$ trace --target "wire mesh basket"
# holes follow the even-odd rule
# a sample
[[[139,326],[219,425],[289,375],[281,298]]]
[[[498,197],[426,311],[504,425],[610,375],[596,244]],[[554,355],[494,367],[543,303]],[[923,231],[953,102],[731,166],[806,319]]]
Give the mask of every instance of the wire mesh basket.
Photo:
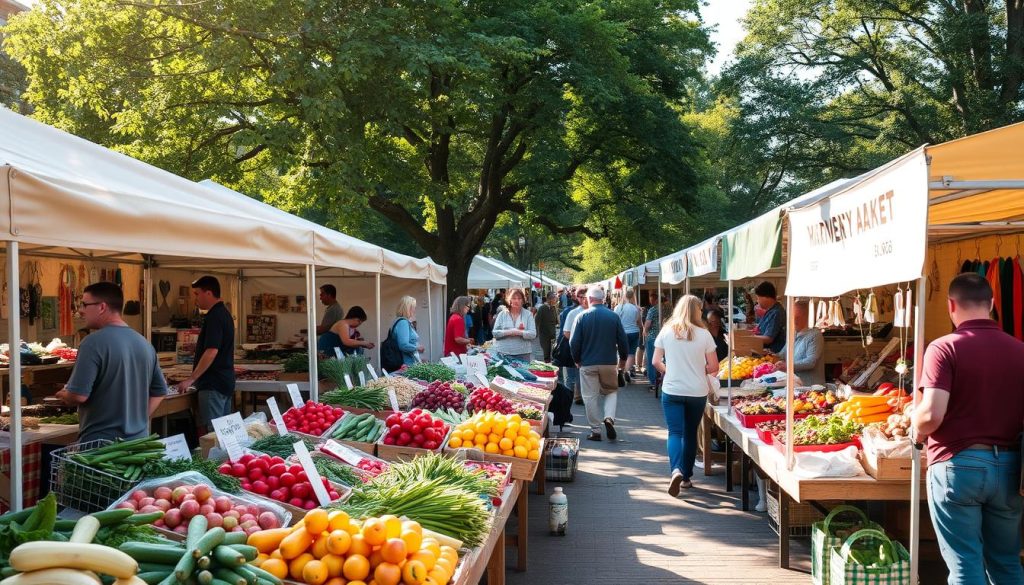
[[[547,480],[559,482],[570,482],[574,481],[577,468],[580,442],[578,438],[570,437],[554,437],[546,440],[544,463],[545,476]]]
[[[100,439],[72,445],[52,452],[50,488],[57,496],[59,505],[88,513],[105,510],[114,502],[138,483],[82,464],[72,458],[75,455],[110,444],[109,440]]]

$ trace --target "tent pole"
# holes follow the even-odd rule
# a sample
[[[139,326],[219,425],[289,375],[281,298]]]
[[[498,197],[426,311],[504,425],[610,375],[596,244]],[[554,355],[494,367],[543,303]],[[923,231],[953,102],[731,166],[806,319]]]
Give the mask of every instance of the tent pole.
[[[788,470],[792,470],[795,462],[793,443],[793,432],[794,414],[793,410],[794,390],[795,389],[793,355],[794,357],[795,321],[793,313],[795,303],[793,295],[787,295],[786,302],[786,372],[787,376],[786,385],[786,465]]]
[[[316,278],[314,265],[310,264],[306,266],[307,325],[307,338],[310,396],[310,400],[318,402],[318,369],[316,335],[316,295]]]
[[[380,367],[381,361],[382,342],[381,335],[381,276],[379,272],[375,276],[376,319],[377,359],[378,367]]]
[[[8,336],[10,348],[9,376],[11,427],[10,472],[10,495],[9,504],[12,511],[22,510],[23,486],[23,441],[21,419],[21,389],[22,371],[19,347],[21,336],[19,312],[20,303],[19,290],[19,243],[15,241],[7,241],[7,278],[8,288],[14,301],[10,305],[10,317],[8,321]]]
[[[690,293],[690,279],[688,273],[687,275],[684,279],[684,286],[685,294],[689,295]]]
[[[910,572],[911,583],[916,583],[919,569],[920,522],[921,474],[921,450],[915,447],[912,451],[910,518],[910,547],[909,551],[911,563]],[[912,389],[915,409],[917,405],[917,390],[920,386],[921,370],[923,363],[926,303],[922,301],[926,298],[926,278],[920,278],[917,283],[915,315],[913,378],[914,385]]]
[[[732,319],[734,302],[734,294],[733,283],[730,279],[728,282],[728,310],[727,321],[729,329],[729,337],[730,341],[729,345],[728,364],[728,375],[727,388],[728,400],[727,404],[731,409],[732,401],[732,388],[733,384],[732,373],[733,367],[735,334],[736,326]]]
[[[425,347],[427,354],[427,361],[432,361],[433,351],[433,346],[432,313],[431,292],[430,281],[429,278],[425,280],[425,284],[427,299],[427,330],[426,338],[430,341],[430,345]]]
[[[243,269],[237,270],[238,286],[238,305],[235,310],[235,314],[237,318],[236,333],[236,343],[240,345],[244,340],[245,305],[244,304],[244,284],[245,278]]]
[[[152,293],[152,261],[151,257],[146,255],[143,266],[143,293],[140,299],[140,309],[143,315],[143,333],[146,339],[152,343],[152,312],[151,307]]]

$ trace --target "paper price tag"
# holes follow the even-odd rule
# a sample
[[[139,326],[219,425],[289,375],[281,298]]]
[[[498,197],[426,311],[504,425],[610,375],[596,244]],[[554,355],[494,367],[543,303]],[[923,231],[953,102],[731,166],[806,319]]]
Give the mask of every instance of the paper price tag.
[[[353,466],[356,466],[366,457],[357,451],[339,443],[330,438],[321,449],[325,452],[330,454]]]
[[[336,357],[337,360],[341,361],[344,359],[343,354],[340,348],[335,346],[334,350]]]
[[[272,416],[272,418],[277,428],[277,431],[280,436],[284,436],[288,432],[280,410],[277,404],[275,396],[267,399],[267,404]]]
[[[386,378],[390,378],[391,377],[389,373],[384,369],[382,368],[381,370],[383,374]]]
[[[375,370],[372,364],[367,364],[367,368],[371,376],[374,380],[378,379],[378,375]]]
[[[467,377],[472,378],[478,375],[486,376],[487,372],[486,360],[483,356],[477,355],[475,356],[469,356],[464,359],[467,369]]]
[[[464,365],[467,365],[468,355],[469,354],[461,354],[459,357],[460,362]]]
[[[458,360],[454,357],[449,357],[448,356],[440,358],[441,363],[449,367],[454,369],[458,364]]]
[[[330,502],[330,497],[321,477],[313,462],[309,452],[304,442],[298,441],[293,446],[300,463],[307,476],[309,481],[312,485],[313,490],[321,506],[327,506]]]
[[[358,373],[358,377],[360,382],[360,386],[361,386],[365,387],[367,382],[366,376],[364,372],[361,371]]]
[[[211,420],[219,444],[228,452],[230,461],[235,461],[244,454],[244,447],[249,445],[251,441],[246,431],[244,423],[239,413],[236,412],[226,416]]]
[[[475,376],[477,380],[481,385],[481,386],[485,388],[489,387],[489,383],[484,375],[477,373]]]
[[[388,398],[392,408],[395,413],[400,411],[396,393],[394,389],[388,389]]]
[[[343,378],[347,388],[351,390],[355,387],[354,386],[350,377],[349,374],[344,374]]]
[[[519,373],[516,369],[507,365],[503,367],[513,378],[520,379],[524,379],[523,375]]]
[[[292,401],[294,407],[298,409],[302,407],[304,403],[299,388],[297,384],[288,384],[286,387],[288,391]]]
[[[163,459],[172,461],[181,459],[192,460],[191,453],[184,434],[177,435],[161,439],[159,440],[166,446],[165,454]]]

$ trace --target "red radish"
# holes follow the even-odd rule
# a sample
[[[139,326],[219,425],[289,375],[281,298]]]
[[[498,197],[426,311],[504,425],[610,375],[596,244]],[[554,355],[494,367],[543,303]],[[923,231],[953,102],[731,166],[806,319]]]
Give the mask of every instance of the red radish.
[[[214,506],[210,504],[201,504],[199,514],[205,516],[214,513]]]
[[[174,532],[179,534],[186,535],[187,535],[187,525],[183,523],[182,523],[173,529]]]
[[[249,514],[244,514],[246,515],[241,516],[239,520],[241,525],[243,525],[249,522],[256,522],[257,518],[253,515]]]
[[[155,501],[155,498],[147,496],[139,500],[139,506],[142,507],[153,505]]]
[[[183,501],[196,501],[195,495],[191,493],[187,493],[183,498]]]
[[[143,514],[148,514],[154,512],[161,512],[162,510],[153,505],[150,505],[139,508],[139,512]]]
[[[222,515],[226,518],[230,517],[236,519],[236,520],[240,518],[240,513],[236,510],[229,510],[222,513]]]
[[[302,508],[304,502],[302,498],[294,497],[290,499],[289,503],[293,506],[295,507]]]
[[[259,528],[258,523],[254,520],[250,520],[239,524],[239,527],[246,531],[254,527],[258,530]]]

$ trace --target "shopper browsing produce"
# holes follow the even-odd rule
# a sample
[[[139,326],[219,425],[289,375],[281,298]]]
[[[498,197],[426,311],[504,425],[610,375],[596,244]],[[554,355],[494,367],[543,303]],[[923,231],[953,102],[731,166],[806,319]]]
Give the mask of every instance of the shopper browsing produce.
[[[757,298],[757,304],[764,312],[758,319],[758,334],[756,338],[762,342],[767,350],[777,353],[784,347],[786,339],[785,329],[786,319],[785,311],[777,300],[776,288],[771,282],[765,281],[756,286],[753,292]]]
[[[199,413],[198,430],[200,437],[206,433],[211,420],[230,414],[233,409],[235,385],[234,362],[234,323],[231,315],[221,299],[221,285],[216,277],[206,275],[193,282],[192,289],[197,307],[206,312],[196,346],[192,376],[178,384],[179,391],[184,392],[193,386],[198,390]]]
[[[330,332],[338,337],[340,351],[345,354],[361,354],[364,349],[374,349],[375,343],[363,340],[358,329],[368,318],[364,309],[359,306],[352,306],[344,318],[333,325]],[[329,357],[333,357],[334,345],[324,350],[318,347],[318,351],[322,351]]]
[[[445,331],[443,349],[445,357],[453,353],[459,355],[465,352],[472,343],[466,330],[466,322],[465,318],[471,308],[472,302],[472,297],[466,296],[459,296],[454,300],[450,310],[450,314]]]
[[[532,341],[537,335],[535,320],[533,314],[525,308],[526,298],[524,292],[520,289],[512,289],[509,294],[509,309],[496,317],[493,329],[493,333],[495,340],[494,349],[501,354],[528,363],[532,358]]]
[[[79,310],[89,328],[99,330],[83,339],[74,369],[66,386],[56,395],[67,404],[78,407],[80,420],[79,441],[84,442],[99,439],[132,439],[147,436],[150,415],[154,412],[168,391],[154,348],[148,341],[124,322],[121,313],[124,301],[122,289],[111,282],[99,282],[85,287]]]
[[[932,342],[925,352],[920,381],[923,396],[911,419],[918,441],[927,439],[928,461],[928,504],[942,555],[950,571],[949,583],[1024,583],[1024,572],[1020,563],[1022,502],[1019,490],[1021,458],[1020,441],[1024,418],[1024,376],[1020,375],[1024,356],[1024,344],[1003,331],[990,316],[993,305],[993,290],[984,276],[966,272],[954,278],[948,288],[947,311],[957,330]]]

